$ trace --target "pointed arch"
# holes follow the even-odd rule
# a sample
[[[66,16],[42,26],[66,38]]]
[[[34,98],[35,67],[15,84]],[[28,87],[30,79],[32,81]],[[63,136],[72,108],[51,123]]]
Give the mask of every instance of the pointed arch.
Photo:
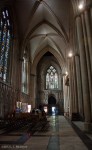
[[[58,62],[61,68],[63,69],[63,68],[65,64],[60,55],[56,50],[49,46],[47,46],[39,52],[35,57],[32,64],[31,72],[34,74],[36,74],[36,67],[39,61],[45,53],[49,51],[51,53],[52,53]]]
[[[61,57],[64,62],[65,62],[65,59],[63,54],[59,47],[56,43],[52,38],[49,38],[50,40],[57,49],[59,51],[57,51]],[[37,54],[38,54],[41,49],[41,45],[39,43],[39,45],[35,52],[34,53],[33,60],[34,58]],[[40,38],[43,39],[39,41],[41,41],[41,44],[45,39],[45,37]],[[55,49],[54,48],[54,50],[55,50]]]

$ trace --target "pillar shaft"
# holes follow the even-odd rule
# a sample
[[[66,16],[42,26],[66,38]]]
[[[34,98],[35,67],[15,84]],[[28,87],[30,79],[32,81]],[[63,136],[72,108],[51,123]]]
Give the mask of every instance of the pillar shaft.
[[[31,75],[30,79],[31,77],[31,84],[30,82],[31,86],[31,89],[30,87],[31,91],[31,98],[32,108],[35,108],[36,103],[35,100],[35,88],[36,84],[35,86],[36,82],[35,84],[36,80],[35,82],[36,78],[35,80],[36,76],[35,75]]]
[[[80,58],[81,69],[82,83],[83,95],[84,109],[85,118],[85,122],[90,123],[91,121],[91,114],[90,99],[89,89],[88,78],[87,68],[86,57],[84,43],[83,33],[82,28],[81,17],[77,17],[76,19],[77,29],[77,33],[79,46]]]
[[[75,55],[75,61],[76,67],[76,71],[77,85],[78,99],[78,107],[79,113],[83,118],[83,101],[82,88],[81,76],[80,63],[79,56],[77,55]]]
[[[63,93],[64,97],[64,112],[66,116],[68,113],[68,109],[69,105],[68,102],[69,104],[68,99],[68,90],[69,86],[66,86],[65,83],[66,79],[65,81],[66,77],[64,75],[63,78],[63,91],[64,95]],[[61,97],[60,98],[61,100]]]
[[[92,8],[90,8],[91,18],[91,25],[92,23]]]
[[[71,120],[72,117],[72,113],[73,109],[72,111],[73,107],[73,102],[72,104],[73,98],[73,97],[72,93],[73,95],[72,90],[72,81],[71,68],[71,62],[69,58],[68,62],[69,74],[69,116]]]
[[[92,35],[90,33],[90,35],[86,33],[91,29],[87,29],[91,27],[87,26],[88,23],[85,23],[85,15],[84,14],[80,15],[82,16],[82,23],[83,29],[84,41],[86,56],[87,64],[88,76],[89,84],[90,98],[90,102],[92,107],[92,78],[91,75],[92,77],[91,69],[91,65],[90,56],[91,56],[90,52],[91,50],[90,51],[91,46],[90,42],[92,41],[90,41],[91,37],[88,37]]]
[[[73,57],[73,75],[74,85],[73,90],[74,88],[74,112],[77,113],[78,113],[78,104],[77,91],[77,85],[76,76],[75,63],[75,57]]]
[[[90,56],[89,56],[91,63],[91,72],[92,70],[92,58],[91,60],[92,52],[92,30],[90,18],[88,11],[87,9],[84,13],[85,19],[86,28],[87,34],[88,45]]]

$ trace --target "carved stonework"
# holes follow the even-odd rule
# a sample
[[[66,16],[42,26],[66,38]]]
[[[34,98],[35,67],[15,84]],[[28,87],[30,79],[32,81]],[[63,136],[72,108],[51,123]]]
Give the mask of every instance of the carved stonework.
[[[69,76],[67,75],[65,79],[65,85],[68,86],[69,86]]]
[[[0,104],[3,104],[1,105],[0,106],[1,106],[0,109],[0,117],[3,117],[8,115],[8,114],[13,112],[14,110],[15,103],[16,99],[16,93],[14,89],[10,86],[2,82],[0,82]]]

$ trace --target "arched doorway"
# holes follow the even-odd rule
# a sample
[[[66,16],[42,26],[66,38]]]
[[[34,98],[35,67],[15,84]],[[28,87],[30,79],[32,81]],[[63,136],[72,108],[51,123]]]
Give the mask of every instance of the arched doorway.
[[[49,95],[48,102],[48,114],[51,115],[56,115],[57,114],[57,110],[56,99],[52,94],[50,97]]]
[[[50,96],[48,99],[48,104],[51,105],[56,105],[56,100],[54,96]]]

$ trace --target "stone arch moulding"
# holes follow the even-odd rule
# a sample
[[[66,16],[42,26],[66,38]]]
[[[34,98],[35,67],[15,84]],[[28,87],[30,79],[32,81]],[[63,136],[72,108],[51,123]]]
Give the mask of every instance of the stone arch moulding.
[[[55,94],[51,93],[48,94],[48,100],[51,96],[54,97],[56,100],[56,98]]]
[[[64,66],[64,62],[62,61],[62,57],[60,56],[58,52],[56,52],[56,50],[49,46],[48,46],[46,47],[39,52],[35,57],[33,61],[33,62],[32,66],[31,71],[32,74],[36,74],[36,67],[38,63],[44,54],[49,51],[50,52],[52,53],[57,60],[62,70]]]
[[[57,104],[57,100],[55,95],[51,93],[48,95],[48,104],[50,104],[52,102],[52,104]],[[50,101],[52,101],[50,102]],[[52,99],[52,100],[51,100]]]

